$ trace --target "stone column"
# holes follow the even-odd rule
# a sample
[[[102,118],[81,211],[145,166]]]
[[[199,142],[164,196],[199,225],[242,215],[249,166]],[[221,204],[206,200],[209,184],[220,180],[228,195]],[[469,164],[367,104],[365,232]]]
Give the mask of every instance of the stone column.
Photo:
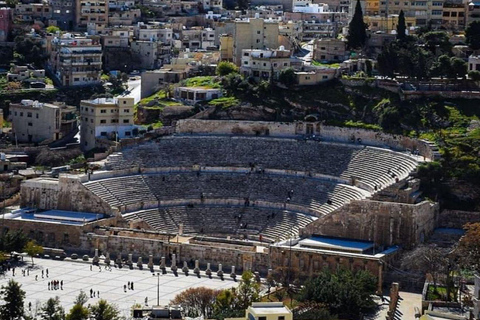
[[[132,266],[133,266],[133,259],[132,261],[133,254],[128,254],[128,258],[127,265]]]
[[[93,258],[92,263],[94,264],[98,264],[99,262],[98,249],[95,249],[94,257]]]
[[[207,269],[205,270],[205,274],[210,278],[211,278],[212,272],[212,271],[210,267],[210,263],[207,263]]]
[[[178,269],[176,265],[176,254],[172,254],[171,270],[175,273],[177,270]]]
[[[223,281],[223,276],[224,274],[222,268],[222,264],[219,264],[218,267],[217,276],[221,278]]]
[[[149,255],[149,259],[148,266],[149,269],[153,270],[154,266],[153,259],[153,255]]]
[[[138,258],[137,263],[137,267],[141,269],[143,268],[143,260],[141,256],[139,257]]]
[[[105,256],[105,261],[104,259],[105,264],[110,265],[111,263],[110,255],[108,251]]]
[[[160,269],[164,275],[166,272],[166,261],[165,257],[161,257],[160,268]]]
[[[199,260],[195,260],[195,267],[193,272],[196,274],[198,275],[196,276],[200,276]]]
[[[377,294],[383,294],[382,290],[383,282],[383,263],[380,259],[378,262],[378,275]]]
[[[184,260],[183,265],[182,271],[188,276],[189,270],[187,263],[188,262]]]
[[[235,266],[232,266],[231,268],[231,272],[230,276],[235,282],[236,280],[236,276],[237,276],[235,272]]]
[[[120,252],[117,254],[116,263],[119,267],[122,265],[122,258],[121,258],[122,256]]]

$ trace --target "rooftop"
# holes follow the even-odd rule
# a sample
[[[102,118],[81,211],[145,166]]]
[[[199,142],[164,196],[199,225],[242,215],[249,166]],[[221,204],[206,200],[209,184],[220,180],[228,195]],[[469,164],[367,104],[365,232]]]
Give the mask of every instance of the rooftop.
[[[78,212],[58,210],[37,211],[36,209],[28,208],[24,208],[15,210],[9,214],[5,214],[5,219],[25,220],[29,220],[41,222],[54,223],[59,224],[78,225],[82,225],[88,222],[92,222],[100,219],[104,217],[104,214],[99,214],[83,212]]]

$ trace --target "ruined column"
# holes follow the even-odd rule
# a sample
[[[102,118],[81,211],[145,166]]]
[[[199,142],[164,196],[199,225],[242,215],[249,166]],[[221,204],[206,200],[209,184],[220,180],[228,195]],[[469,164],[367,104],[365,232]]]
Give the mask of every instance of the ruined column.
[[[98,264],[99,262],[99,260],[98,249],[95,249],[94,257],[93,258],[92,263],[94,264]]]
[[[176,265],[176,254],[172,254],[171,270],[172,272],[176,273],[177,269],[178,269]]]
[[[141,256],[139,257],[138,258],[137,263],[137,267],[141,269],[143,268],[143,260]]]
[[[110,255],[108,251],[105,255],[105,261],[104,259],[105,264],[110,265],[111,263]]]
[[[153,255],[149,255],[149,259],[148,266],[149,269],[153,270],[154,266],[153,259]]]
[[[161,270],[163,274],[166,274],[166,261],[165,257],[161,257],[160,267],[160,271]]]
[[[131,254],[128,254],[128,259],[127,263],[129,266],[133,266],[133,262],[132,257],[133,259],[133,254],[129,253]]]
[[[219,276],[223,281],[223,276],[224,274],[222,268],[222,264],[219,264],[217,274],[218,278]]]
[[[188,262],[184,260],[183,265],[182,271],[184,272],[186,276],[188,276],[189,270],[187,263]]]
[[[200,276],[199,260],[195,260],[195,267],[193,272],[196,274],[198,275],[196,276]]]
[[[120,268],[122,265],[122,256],[120,251],[117,255],[116,262],[116,263]]]
[[[210,263],[207,263],[207,270],[206,268],[205,273],[210,279],[212,275],[212,271],[210,267]]]
[[[236,276],[237,276],[235,272],[235,266],[232,266],[230,277],[235,281],[236,281]]]

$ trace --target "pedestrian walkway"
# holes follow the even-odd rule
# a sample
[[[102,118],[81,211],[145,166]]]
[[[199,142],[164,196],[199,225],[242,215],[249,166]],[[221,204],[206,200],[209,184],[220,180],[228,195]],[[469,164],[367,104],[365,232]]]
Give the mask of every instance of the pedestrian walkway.
[[[156,304],[157,298],[157,280],[159,284],[159,299],[160,305],[166,305],[179,293],[189,288],[205,286],[214,289],[224,289],[235,287],[239,284],[227,277],[224,281],[214,276],[211,280],[203,275],[200,279],[190,271],[189,277],[180,272],[177,277],[169,271],[166,275],[157,276],[158,265],[153,275],[149,270],[128,269],[124,267],[120,269],[112,267],[110,272],[102,265],[101,272],[98,266],[93,266],[90,271],[91,264],[81,262],[35,259],[35,267],[23,276],[22,268],[16,267],[15,276],[12,276],[12,271],[7,272],[4,277],[0,277],[0,286],[5,284],[12,278],[22,285],[22,289],[26,292],[25,307],[27,311],[30,301],[34,310],[36,305],[43,303],[52,297],[59,296],[61,303],[67,311],[73,306],[74,299],[82,290],[90,297],[95,291],[95,297],[89,298],[88,304],[98,303],[99,297],[117,305],[124,316],[129,316],[132,305],[137,304],[144,304],[146,296],[150,304]],[[51,286],[50,291],[48,284],[52,281],[63,281],[63,289],[59,286]],[[123,290],[129,281],[134,283],[133,289]],[[32,266],[29,262],[26,266]]]

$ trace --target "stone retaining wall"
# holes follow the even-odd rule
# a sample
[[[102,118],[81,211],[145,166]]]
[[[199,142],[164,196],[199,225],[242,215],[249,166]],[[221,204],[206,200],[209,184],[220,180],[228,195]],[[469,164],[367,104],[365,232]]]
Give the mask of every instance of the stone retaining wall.
[[[438,227],[449,228],[455,228],[462,229],[465,224],[470,222],[471,223],[475,223],[480,222],[480,212],[467,211],[453,210],[442,210],[439,216],[438,223]]]

